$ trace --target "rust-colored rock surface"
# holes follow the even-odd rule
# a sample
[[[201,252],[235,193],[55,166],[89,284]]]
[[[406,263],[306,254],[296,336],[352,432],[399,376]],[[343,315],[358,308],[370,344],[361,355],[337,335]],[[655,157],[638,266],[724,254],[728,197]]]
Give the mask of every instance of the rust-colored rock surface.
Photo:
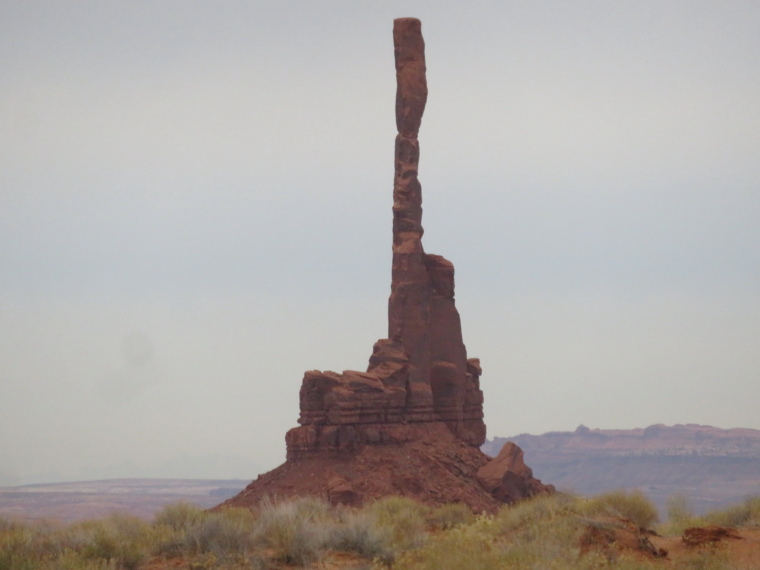
[[[719,543],[726,540],[739,540],[742,538],[735,529],[716,526],[707,526],[705,527],[696,527],[685,529],[682,538],[683,543],[690,547],[696,547]]]
[[[588,520],[586,528],[579,540],[580,552],[583,555],[594,551],[602,553],[612,564],[622,554],[634,555],[645,559],[660,559],[668,557],[668,552],[664,549],[656,547],[651,540],[654,533],[640,528],[634,523],[627,519],[611,517],[602,517]]]
[[[542,493],[551,493],[555,491],[554,487],[550,485],[545,485],[539,480],[533,477],[533,471],[524,463],[523,452],[518,446],[511,442],[507,442],[497,456],[478,470],[477,477],[483,487],[503,502],[510,503]]]
[[[361,504],[365,499],[391,494],[409,495],[428,503],[462,501],[477,510],[493,510],[501,501],[479,483],[476,472],[490,460],[478,448],[485,440],[480,360],[468,358],[462,338],[460,318],[454,303],[454,265],[443,257],[425,253],[422,244],[422,194],[418,177],[419,147],[418,134],[428,94],[424,50],[420,21],[412,18],[395,19],[393,33],[397,77],[395,163],[393,193],[392,260],[391,291],[388,310],[388,338],[376,342],[366,371],[306,371],[300,391],[300,425],[286,434],[287,463],[260,477],[227,504],[250,506],[265,495],[319,494],[335,503]],[[522,496],[530,496],[520,485]]]

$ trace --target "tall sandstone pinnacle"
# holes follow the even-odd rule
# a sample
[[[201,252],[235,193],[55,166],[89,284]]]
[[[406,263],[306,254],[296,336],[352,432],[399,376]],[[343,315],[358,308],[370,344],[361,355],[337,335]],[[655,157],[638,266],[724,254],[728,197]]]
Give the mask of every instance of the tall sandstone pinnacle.
[[[405,18],[394,21],[394,42],[397,79],[395,156],[393,222],[393,253],[391,295],[389,301],[389,339],[400,342],[409,359],[407,408],[406,413],[408,421],[437,419],[445,421],[453,432],[472,445],[481,445],[485,439],[482,406],[483,400],[479,385],[480,366],[477,360],[467,361],[466,350],[462,340],[460,320],[454,302],[454,268],[452,263],[440,256],[425,254],[422,244],[422,193],[418,177],[419,147],[418,134],[427,98],[426,70],[420,20]]]
[[[287,463],[253,481],[244,491],[223,505],[250,506],[266,495],[322,495],[332,502],[359,504],[370,498],[391,494],[409,495],[427,503],[463,502],[476,510],[492,510],[502,503],[527,496],[522,492],[510,494],[499,486],[503,474],[511,489],[528,489],[528,494],[552,490],[523,470],[515,476],[512,462],[503,461],[486,472],[487,478],[477,476],[490,459],[478,449],[485,442],[479,360],[467,358],[454,298],[454,264],[440,256],[425,253],[422,244],[422,194],[418,177],[419,147],[418,134],[428,94],[421,21],[411,18],[395,19],[393,32],[397,81],[395,161],[393,196],[392,279],[388,310],[388,338],[376,341],[367,371],[306,371],[300,391],[300,424],[286,433]],[[527,473],[531,484],[519,488],[513,482]]]

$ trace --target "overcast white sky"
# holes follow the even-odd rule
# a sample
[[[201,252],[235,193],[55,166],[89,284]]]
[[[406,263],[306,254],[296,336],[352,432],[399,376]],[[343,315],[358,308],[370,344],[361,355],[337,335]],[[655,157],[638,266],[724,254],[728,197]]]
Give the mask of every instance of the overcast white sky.
[[[430,95],[420,135],[426,250],[452,259],[457,269],[457,300],[469,355],[481,357],[489,437],[590,427],[629,429],[662,422],[760,428],[760,5],[756,0],[427,2],[154,0],[55,2],[3,0],[0,11],[0,485],[112,477],[254,477],[284,460],[284,432],[297,424],[299,386],[305,369],[364,369],[374,341],[385,336],[390,277],[395,78],[391,29],[393,17],[416,16],[424,22]]]

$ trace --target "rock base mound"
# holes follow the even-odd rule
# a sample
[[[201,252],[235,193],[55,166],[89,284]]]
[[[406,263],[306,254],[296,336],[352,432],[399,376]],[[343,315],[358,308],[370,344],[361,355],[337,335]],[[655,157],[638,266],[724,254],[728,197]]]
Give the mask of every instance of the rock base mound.
[[[482,486],[477,479],[477,472],[491,460],[486,455],[455,437],[443,421],[397,427],[391,430],[401,443],[366,445],[351,453],[341,456],[317,455],[288,461],[279,467],[260,476],[238,495],[221,506],[252,507],[265,496],[286,497],[309,495],[321,497],[333,504],[361,506],[377,498],[392,495],[406,496],[430,505],[459,502],[467,505],[475,512],[492,512],[504,503]]]

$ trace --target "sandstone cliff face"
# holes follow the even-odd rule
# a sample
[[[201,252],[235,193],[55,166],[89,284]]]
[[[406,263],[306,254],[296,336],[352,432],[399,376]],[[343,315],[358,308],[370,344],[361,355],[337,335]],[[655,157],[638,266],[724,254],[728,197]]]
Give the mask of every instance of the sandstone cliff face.
[[[418,134],[428,94],[423,42],[420,20],[405,18],[395,20],[393,33],[397,76],[395,161],[393,199],[393,252],[388,337],[375,343],[367,372],[347,371],[342,373],[313,371],[305,373],[300,394],[300,427],[292,429],[286,437],[289,460],[327,453],[352,453],[364,444],[399,443],[397,432],[387,428],[398,423],[444,422],[454,435],[470,445],[479,446],[486,440],[482,409],[483,399],[479,384],[481,369],[478,359],[468,359],[461,331],[460,319],[454,301],[454,265],[443,257],[425,253],[422,244],[422,193],[418,177],[419,147]]]
[[[392,494],[406,495],[427,503],[463,502],[478,511],[493,510],[503,503],[553,489],[542,485],[522,463],[522,456],[505,467],[502,460],[492,470],[500,482],[484,485],[477,475],[490,459],[478,449],[485,439],[479,359],[468,359],[454,298],[454,264],[440,256],[425,253],[422,244],[422,193],[418,177],[419,147],[418,134],[427,98],[424,49],[420,20],[405,18],[395,20],[393,34],[397,76],[395,163],[394,169],[391,292],[388,307],[388,338],[376,342],[366,371],[306,371],[300,391],[300,425],[286,433],[287,463],[253,481],[243,492],[224,505],[250,506],[265,496],[320,495],[334,503],[360,504],[370,498]]]

